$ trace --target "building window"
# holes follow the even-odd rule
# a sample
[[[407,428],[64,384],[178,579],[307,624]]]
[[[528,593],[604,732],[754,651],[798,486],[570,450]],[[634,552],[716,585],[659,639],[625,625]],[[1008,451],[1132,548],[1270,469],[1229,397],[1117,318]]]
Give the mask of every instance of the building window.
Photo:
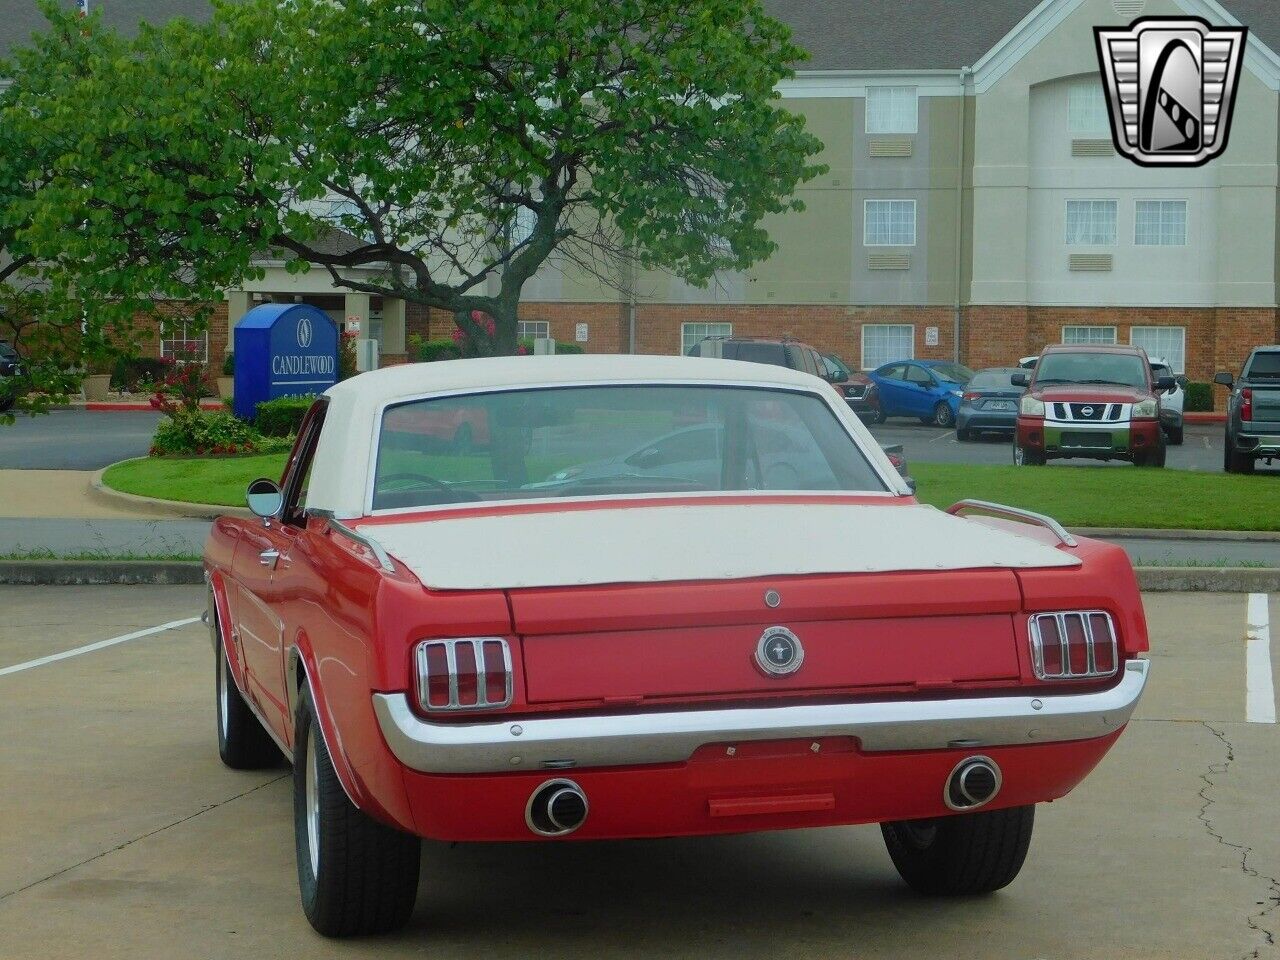
[[[1183,373],[1185,368],[1185,327],[1133,326],[1130,331],[1130,341],[1132,345],[1143,348],[1150,358],[1164,360],[1174,374]]]
[[[914,359],[914,326],[907,324],[868,324],[862,326],[861,341],[861,365],[863,369],[875,369],[890,361]]]
[[[1066,245],[1109,246],[1116,244],[1117,200],[1066,200]]]
[[[1111,345],[1117,342],[1115,326],[1063,326],[1061,343],[1071,345],[1087,345],[1100,344]]]
[[[914,246],[916,242],[916,202],[912,200],[865,200],[864,205],[864,246]]]
[[[1099,81],[1090,80],[1074,83],[1069,87],[1068,96],[1069,105],[1068,114],[1068,125],[1070,134],[1087,135],[1105,135],[1110,133],[1110,124],[1107,106],[1103,89]]]
[[[916,88],[908,86],[869,86],[866,91],[865,132],[869,134],[915,134],[918,128],[918,104]]]
[[[186,320],[162,323],[160,343],[160,357],[180,361],[195,361],[206,364],[208,358],[208,331],[197,332],[196,325]]]
[[[510,226],[510,247],[514,249],[530,239],[536,223],[536,218],[533,211],[525,207],[518,207]]]
[[[1182,246],[1186,244],[1187,232],[1187,200],[1137,200],[1135,208],[1135,245]]]
[[[691,348],[696,344],[708,337],[733,337],[732,323],[681,323],[681,344],[680,351],[681,355],[688,355]]]
[[[550,337],[549,321],[541,320],[517,322],[517,338],[521,340],[545,339]]]

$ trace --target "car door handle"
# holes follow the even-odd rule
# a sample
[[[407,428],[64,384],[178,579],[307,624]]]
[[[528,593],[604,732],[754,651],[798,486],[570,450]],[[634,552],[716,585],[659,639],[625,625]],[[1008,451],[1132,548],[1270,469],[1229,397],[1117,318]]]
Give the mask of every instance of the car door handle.
[[[273,569],[280,557],[280,551],[273,548],[270,548],[259,553],[258,555],[260,564]]]

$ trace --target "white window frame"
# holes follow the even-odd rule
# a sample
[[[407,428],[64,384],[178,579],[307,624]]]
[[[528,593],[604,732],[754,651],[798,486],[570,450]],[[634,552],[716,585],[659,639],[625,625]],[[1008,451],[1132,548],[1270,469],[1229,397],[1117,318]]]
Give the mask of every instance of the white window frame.
[[[1167,246],[1178,247],[1187,245],[1189,230],[1189,204],[1187,199],[1181,198],[1140,198],[1134,200],[1134,246],[1143,246],[1156,247]],[[1158,225],[1162,237],[1155,242],[1139,239],[1139,225],[1140,221],[1139,212],[1140,206],[1145,203],[1161,205],[1161,215]],[[1180,242],[1172,243],[1163,243],[1163,208],[1165,204],[1174,205],[1180,205],[1182,209],[1182,234]]]
[[[871,85],[866,88],[864,116],[864,133],[872,135],[895,134],[914,134],[918,132],[919,97],[917,87],[906,85]],[[876,124],[879,128],[873,128],[872,115],[872,92],[890,97],[889,117],[884,125]],[[895,120],[895,113],[898,106],[908,107],[904,111],[904,116],[910,120]],[[899,96],[903,97],[900,103],[894,99]]]
[[[540,338],[550,338],[550,322],[546,320],[517,320],[517,340],[532,340]]]
[[[1186,327],[1175,325],[1135,325],[1130,328],[1130,345],[1147,347],[1143,344],[1138,344],[1135,339],[1135,333],[1152,331],[1165,332],[1177,332],[1181,342],[1177,354],[1162,349],[1157,352],[1147,350],[1149,357],[1163,360],[1169,364],[1170,370],[1173,374],[1180,374],[1185,373],[1186,356]]]
[[[1111,247],[1116,245],[1118,236],[1118,200],[1109,198],[1065,198],[1064,203],[1064,242],[1066,246],[1103,247]],[[1075,242],[1072,238],[1070,226],[1070,213],[1071,205],[1081,203],[1110,205],[1114,214],[1110,241],[1094,242]]]
[[[209,333],[207,328],[197,337],[188,336],[191,321],[186,320],[176,322],[181,324],[181,330],[182,336],[172,336],[177,332],[176,323],[172,321],[162,321],[159,333],[159,350],[161,359],[176,359],[174,345],[178,343],[199,343],[201,348],[194,361],[204,364],[208,364],[209,344]]]
[[[916,199],[892,198],[869,198],[864,200],[864,215],[863,224],[864,230],[863,247],[916,247],[918,235],[917,204]],[[869,236],[870,210],[872,204],[909,204],[911,212],[911,237],[910,242],[873,242]],[[892,212],[889,227],[892,234]]]
[[[1110,120],[1105,93],[1100,80],[1078,80],[1070,84],[1068,91],[1068,132],[1073,135],[1085,137],[1109,136],[1111,131]],[[1088,96],[1090,100],[1087,112],[1084,108],[1074,109],[1081,96]],[[1093,120],[1093,124],[1079,122],[1086,111]],[[1095,111],[1098,105],[1102,106],[1100,115]]]
[[[1113,345],[1117,343],[1117,327],[1113,325],[1074,324],[1062,326],[1060,342],[1065,345]],[[1068,331],[1108,331],[1111,339],[1101,339],[1093,337],[1091,332],[1082,339],[1068,339]]]
[[[905,361],[914,359],[915,333],[915,325],[909,324],[871,323],[873,324],[862,324],[860,338],[860,351],[859,362],[862,370],[873,370],[886,363],[899,360]],[[907,354],[888,356],[873,364],[867,364],[867,333],[869,329],[885,330],[896,329],[909,331],[908,341],[909,345]]]
[[[680,332],[680,356],[687,356],[689,349],[695,344],[709,337],[733,337],[733,322],[713,321],[692,321],[681,323]],[[696,335],[696,339],[688,339],[694,335],[691,328],[702,328],[702,332]],[[724,333],[719,329],[723,327]],[[711,328],[717,328],[714,332]]]

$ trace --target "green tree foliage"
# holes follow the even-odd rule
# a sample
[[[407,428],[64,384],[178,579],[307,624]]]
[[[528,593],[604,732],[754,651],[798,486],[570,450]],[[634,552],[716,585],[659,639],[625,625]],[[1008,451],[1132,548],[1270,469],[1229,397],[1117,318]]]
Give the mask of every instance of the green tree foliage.
[[[451,312],[477,353],[516,353],[516,309],[524,285],[549,258],[575,264],[618,286],[637,263],[705,284],[719,271],[743,269],[774,250],[761,222],[768,216],[799,208],[794,188],[822,171],[809,161],[821,145],[776,99],[774,87],[804,55],[756,0],[403,0],[241,0],[218,4],[211,23],[145,27],[128,42],[46,4],[51,34],[19,65],[0,128],[58,146],[43,182],[21,202],[21,241],[51,272],[51,288],[122,310],[159,296],[206,300],[258,273],[253,254],[280,250],[294,270],[325,269],[341,288],[404,299]],[[330,241],[335,226],[358,238],[337,251]]]

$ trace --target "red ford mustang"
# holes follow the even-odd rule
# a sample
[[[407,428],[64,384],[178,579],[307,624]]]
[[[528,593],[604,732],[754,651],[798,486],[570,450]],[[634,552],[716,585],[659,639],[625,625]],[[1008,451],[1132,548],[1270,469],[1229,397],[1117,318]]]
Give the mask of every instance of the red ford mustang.
[[[305,915],[320,933],[342,935],[388,930],[408,920],[416,901],[420,837],[454,841],[562,840],[676,836],[879,822],[894,863],[907,883],[924,893],[982,893],[1009,884],[1023,865],[1036,803],[1064,796],[1102,759],[1130,717],[1147,678],[1145,619],[1131,565],[1118,547],[1072,537],[1048,517],[970,501],[943,511],[920,504],[858,419],[821,379],[778,367],[711,359],[565,356],[459,361],[389,368],[339,383],[311,408],[281,481],[256,480],[247,497],[259,520],[219,519],[206,546],[221,758],[238,769],[292,760],[298,872]],[[415,432],[418,415],[490,425],[484,449]]]

